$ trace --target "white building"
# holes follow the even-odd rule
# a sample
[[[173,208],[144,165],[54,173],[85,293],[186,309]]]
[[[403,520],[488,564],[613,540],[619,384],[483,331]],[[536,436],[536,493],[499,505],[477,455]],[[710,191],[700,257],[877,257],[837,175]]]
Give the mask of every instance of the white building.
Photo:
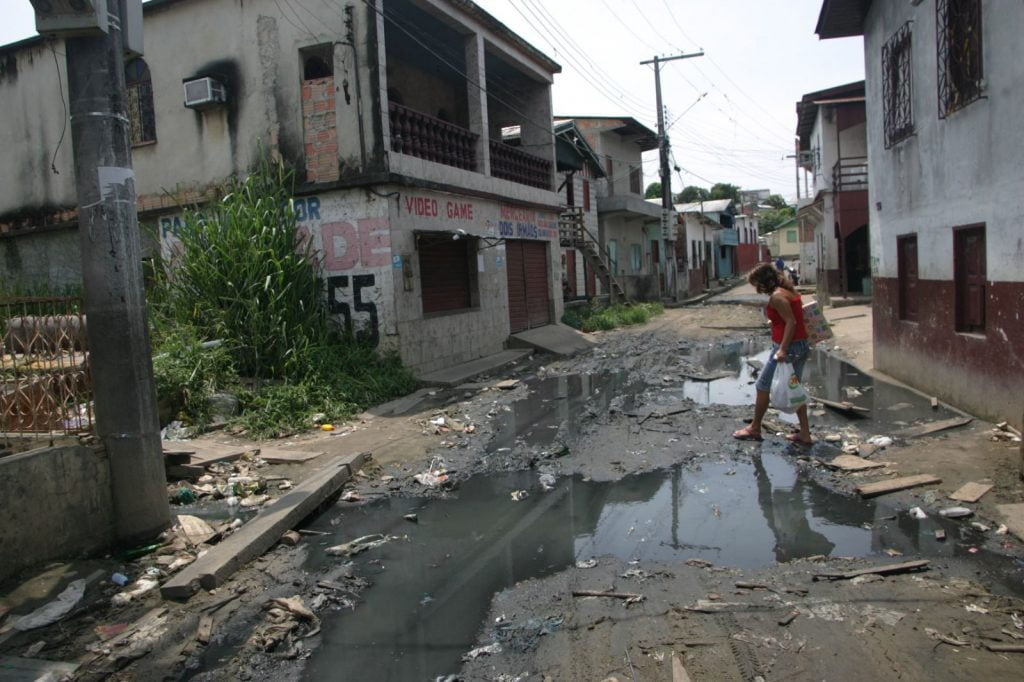
[[[925,391],[994,421],[1006,419],[1020,427],[1024,416],[1024,231],[1024,176],[1021,113],[1024,109],[1024,61],[1020,57],[1020,30],[1024,23],[1024,3],[995,0],[927,0],[923,2],[886,2],[863,0],[824,0],[816,31],[823,38],[863,35],[865,52],[871,243],[873,287],[875,363],[878,368]]]

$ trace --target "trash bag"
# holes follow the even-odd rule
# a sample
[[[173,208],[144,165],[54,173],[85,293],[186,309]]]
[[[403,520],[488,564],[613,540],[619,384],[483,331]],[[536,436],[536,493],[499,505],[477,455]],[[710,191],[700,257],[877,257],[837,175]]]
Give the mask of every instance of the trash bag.
[[[770,392],[770,402],[771,406],[783,412],[793,413],[802,405],[806,404],[808,400],[807,393],[794,371],[792,363],[788,362],[779,362],[776,366]]]

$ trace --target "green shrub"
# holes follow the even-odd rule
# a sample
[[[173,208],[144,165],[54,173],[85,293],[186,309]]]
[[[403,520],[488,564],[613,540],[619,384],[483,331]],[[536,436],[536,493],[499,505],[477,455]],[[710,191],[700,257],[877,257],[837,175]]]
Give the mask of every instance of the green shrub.
[[[645,323],[652,317],[664,313],[664,306],[660,303],[640,303],[638,304],[617,304],[606,307],[596,307],[591,305],[569,309],[563,316],[561,322],[585,332],[610,330],[618,327]]]
[[[233,385],[237,379],[231,355],[224,345],[204,348],[195,330],[185,325],[164,335],[153,359],[154,376],[158,403],[162,412],[199,426],[205,426],[209,419],[207,398],[216,391]]]

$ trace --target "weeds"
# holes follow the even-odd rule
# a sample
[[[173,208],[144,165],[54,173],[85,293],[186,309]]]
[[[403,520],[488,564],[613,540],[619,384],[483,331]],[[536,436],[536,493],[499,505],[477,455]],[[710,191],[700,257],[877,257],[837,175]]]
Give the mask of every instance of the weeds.
[[[319,262],[308,241],[300,240],[292,201],[293,175],[280,164],[264,158],[250,177],[230,183],[226,197],[203,208],[186,211],[180,236],[181,248],[172,265],[156,272],[149,296],[152,332],[157,348],[158,385],[160,401],[175,404],[192,422],[204,424],[207,395],[225,389],[237,391],[242,413],[236,422],[257,437],[274,436],[312,426],[314,414],[333,421],[345,418],[377,402],[408,392],[416,385],[412,375],[393,354],[382,355],[345,332],[330,319]],[[202,340],[224,340],[218,349],[202,349]],[[240,376],[253,388],[239,390]]]
[[[646,323],[652,317],[662,314],[665,307],[660,303],[656,303],[618,304],[606,307],[600,307],[592,305],[567,309],[562,318],[563,323],[585,332],[610,330],[619,327]]]

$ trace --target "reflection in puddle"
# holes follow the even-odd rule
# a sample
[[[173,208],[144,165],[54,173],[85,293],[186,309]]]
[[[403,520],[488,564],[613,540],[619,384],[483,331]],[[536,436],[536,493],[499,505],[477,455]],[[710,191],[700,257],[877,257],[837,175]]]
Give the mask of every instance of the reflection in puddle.
[[[732,566],[753,567],[819,554],[851,556],[881,554],[884,549],[944,556],[963,554],[957,526],[942,520],[951,540],[945,544],[933,540],[938,519],[918,521],[900,513],[898,520],[886,520],[896,513],[881,503],[853,499],[832,493],[803,475],[787,458],[766,451],[746,461],[720,461],[631,476],[616,482],[588,482],[577,477],[560,479],[553,491],[543,493],[533,472],[469,479],[451,498],[431,500],[396,498],[346,510],[319,518],[312,528],[337,534],[323,544],[334,544],[373,532],[407,536],[356,558],[357,572],[375,583],[355,612],[324,613],[324,644],[312,657],[306,676],[312,679],[338,679],[339,671],[375,670],[375,679],[421,680],[458,671],[460,656],[471,647],[495,593],[520,581],[549,575],[590,557],[613,556],[623,559],[679,561],[694,557]],[[337,564],[337,560],[314,549],[306,566],[311,573]],[[527,488],[530,497],[513,503],[510,491]],[[410,525],[401,516],[416,511],[420,523]]]

